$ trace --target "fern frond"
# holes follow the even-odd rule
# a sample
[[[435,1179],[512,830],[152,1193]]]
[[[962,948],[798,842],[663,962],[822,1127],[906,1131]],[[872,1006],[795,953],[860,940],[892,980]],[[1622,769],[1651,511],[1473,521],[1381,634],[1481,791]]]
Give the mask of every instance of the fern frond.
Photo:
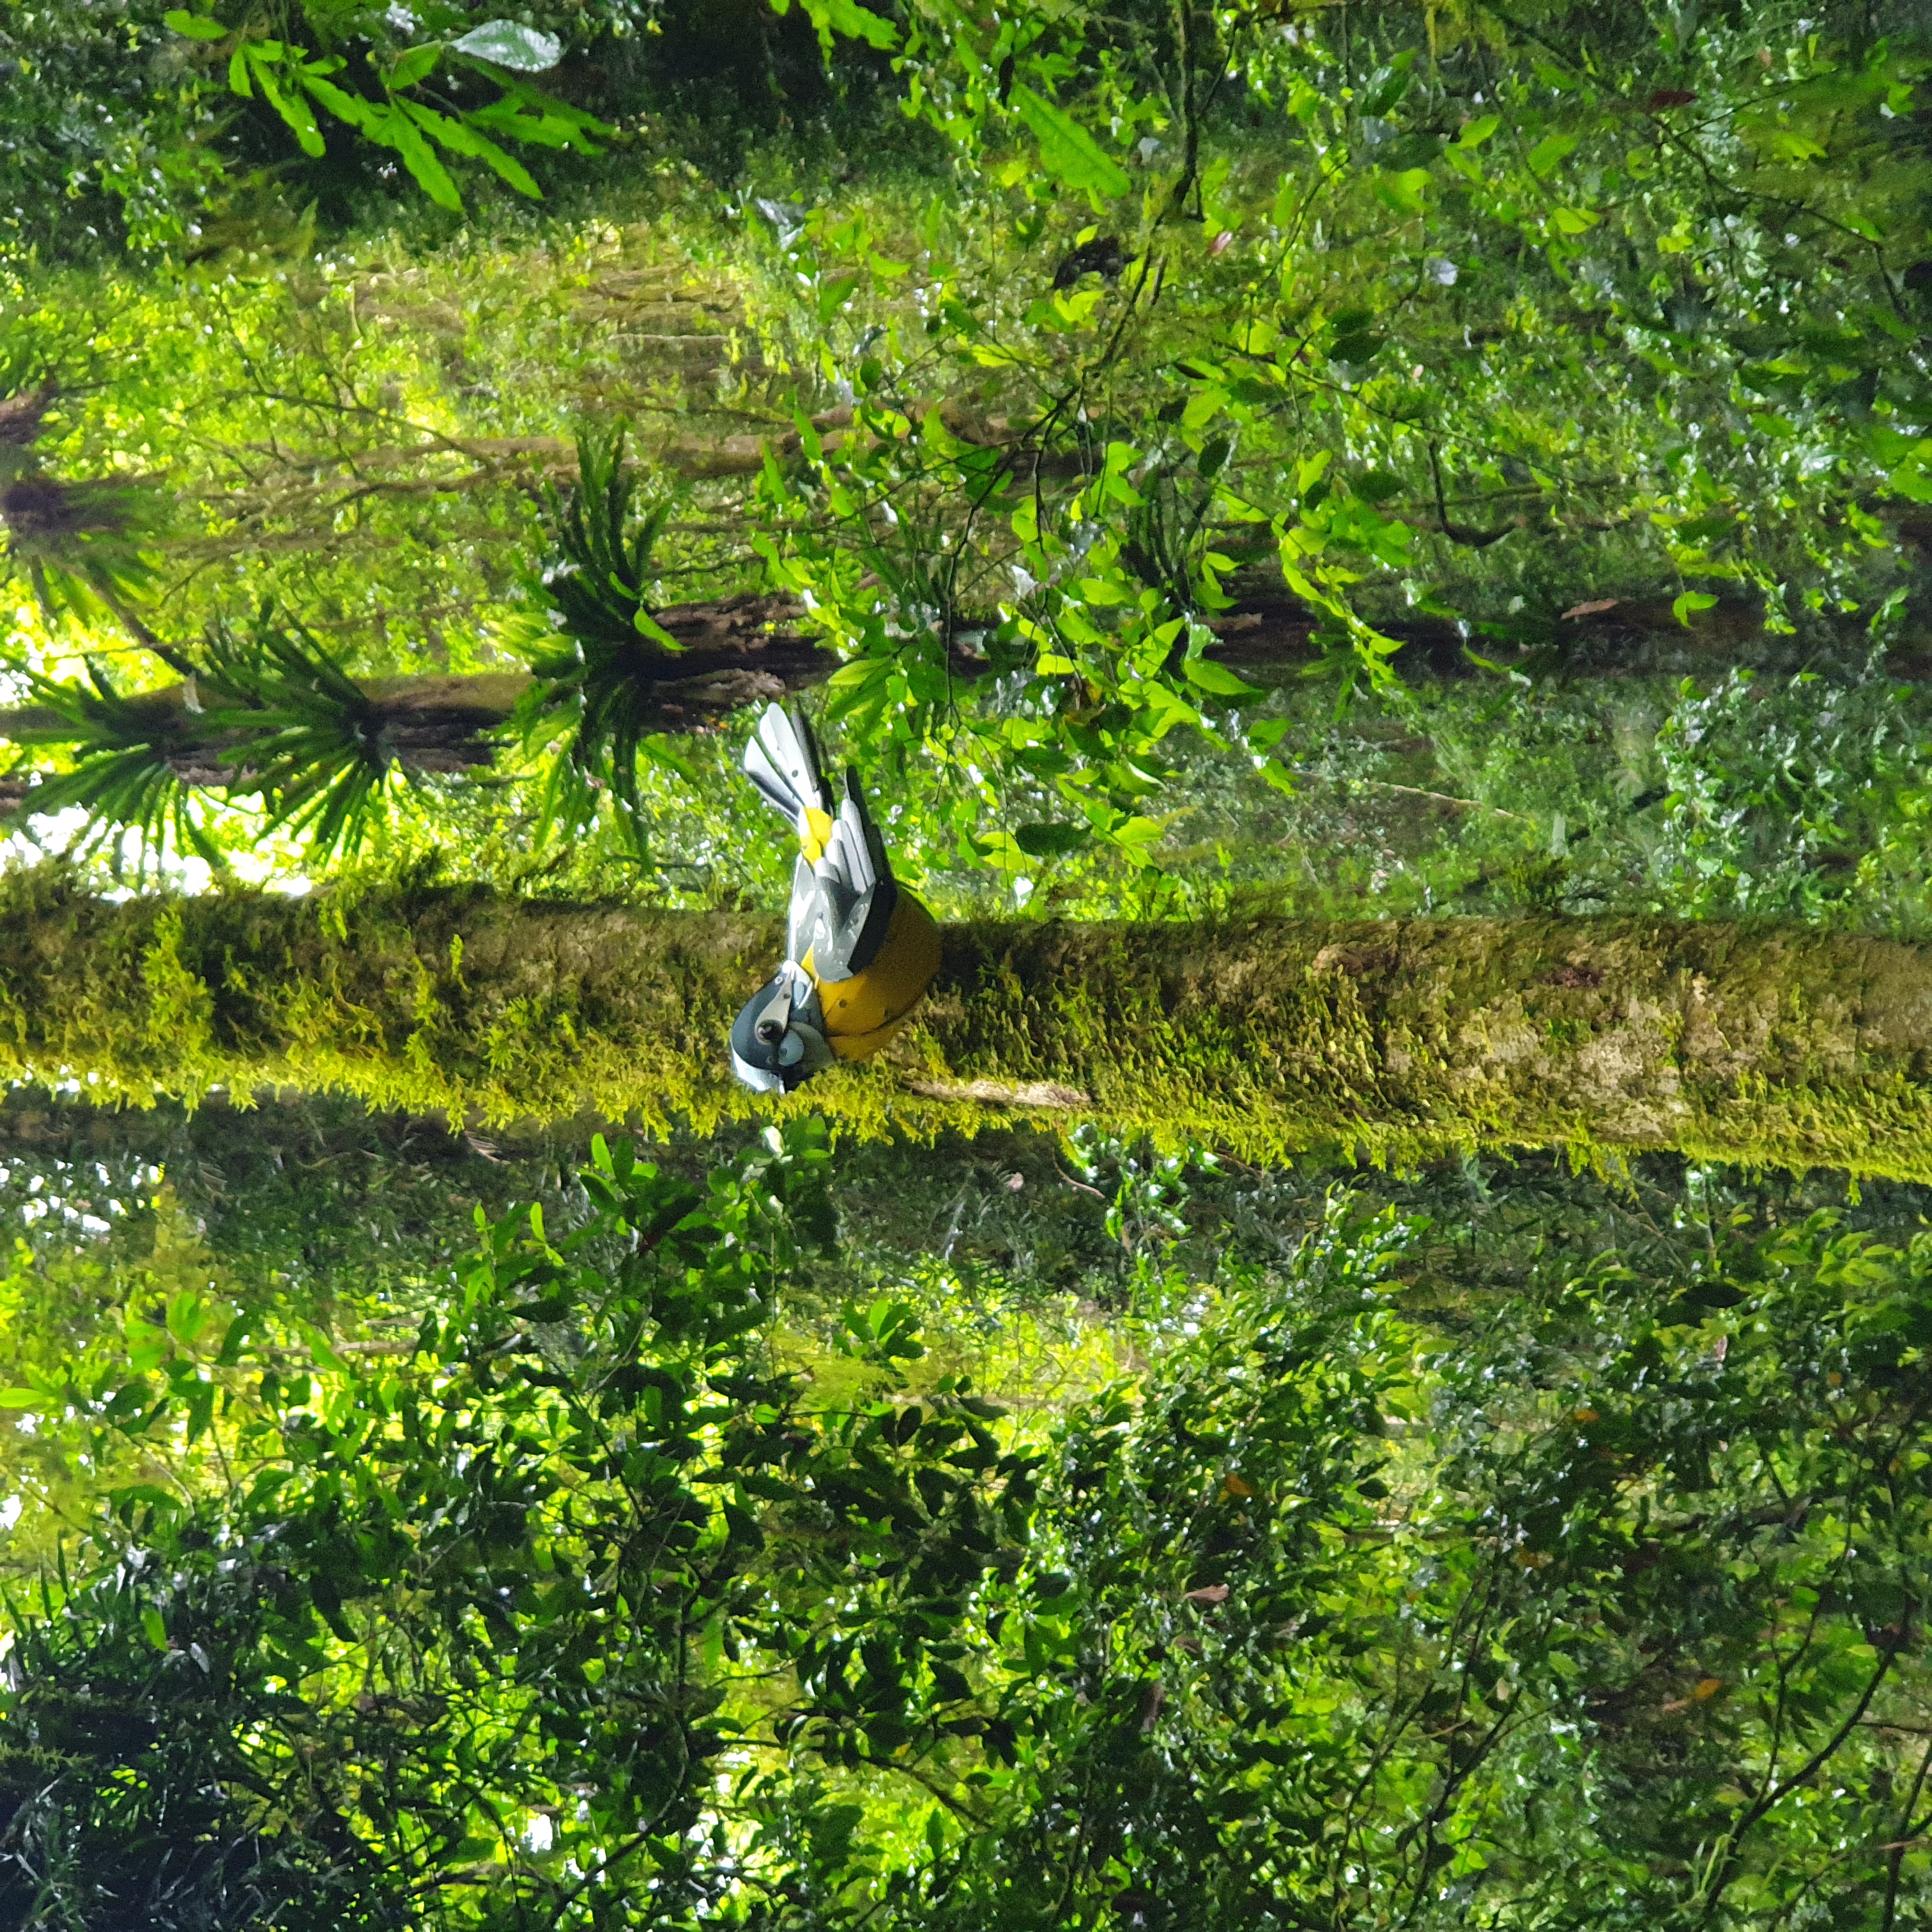
[[[177,653],[193,682],[168,692],[125,695],[116,691],[104,666],[90,658],[86,682],[52,680],[20,663],[10,667],[28,681],[37,706],[12,726],[13,740],[26,749],[61,748],[70,754],[72,766],[35,784],[18,809],[35,816],[79,807],[91,820],[84,847],[126,828],[139,831],[158,848],[192,851],[217,863],[219,858],[190,807],[196,796],[261,800],[268,830],[290,832],[323,856],[356,848],[367,836],[396,758],[380,709],[322,648],[302,632],[278,627],[266,614],[246,632],[214,628],[193,656]]]
[[[211,635],[207,648],[210,674],[220,690],[246,706],[247,772],[230,790],[260,795],[268,814],[268,828],[292,832],[325,856],[358,847],[367,835],[388,776],[398,761],[380,708],[314,640],[299,631],[276,628],[265,620],[244,638],[226,633]]]
[[[607,788],[632,820],[638,812],[637,775],[660,722],[652,692],[673,670],[675,644],[653,619],[644,596],[654,551],[675,505],[668,497],[640,507],[635,480],[626,470],[623,451],[628,425],[620,422],[608,436],[580,438],[578,482],[568,491],[547,496],[556,558],[532,587],[550,604],[564,646],[532,661],[536,682],[517,721],[529,744],[562,744],[562,754],[542,802],[544,830],[584,821],[594,812],[597,791]]]

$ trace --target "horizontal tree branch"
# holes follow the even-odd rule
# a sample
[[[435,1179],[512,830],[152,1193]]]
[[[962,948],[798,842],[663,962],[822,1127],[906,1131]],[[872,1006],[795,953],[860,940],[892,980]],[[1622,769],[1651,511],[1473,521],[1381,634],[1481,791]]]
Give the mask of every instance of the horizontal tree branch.
[[[860,1132],[917,1134],[1030,1117],[1171,1140],[1195,1136],[1256,1161],[1315,1152],[1408,1164],[1484,1147],[1562,1146],[1598,1160],[1655,1148],[1720,1160],[1932,1180],[1932,952],[1839,934],[1638,920],[1338,922],[1261,919],[1226,924],[973,923],[946,930],[943,969],[915,1023],[877,1063],[831,1072],[781,1107],[824,1112]],[[44,871],[0,886],[0,1076],[119,1103],[278,1087],[347,1091],[371,1103],[496,1123],[589,1112],[660,1127],[759,1114],[768,1104],[733,1082],[724,1042],[730,1017],[778,958],[778,919],[507,900],[479,891],[338,891],[300,899],[250,892],[108,903]]]
[[[662,667],[650,686],[652,714],[646,727],[674,734],[714,728],[727,716],[750,704],[781,698],[825,680],[841,661],[795,628],[801,607],[784,596],[744,595],[661,610],[656,620],[680,647],[639,657]],[[379,710],[382,738],[397,764],[417,772],[454,772],[491,763],[497,748],[490,735],[507,723],[535,680],[530,672],[385,676],[356,681]],[[218,786],[241,778],[241,770],[224,760],[224,741],[194,730],[194,708],[212,702],[210,692],[181,682],[124,700],[164,744],[178,743],[168,758],[179,775],[194,783]],[[70,728],[57,708],[43,704],[0,712],[0,741],[58,738]],[[25,781],[13,782],[4,802],[14,805],[28,796]]]
[[[841,660],[799,628],[803,607],[784,594],[745,593],[662,609],[656,619],[681,648],[638,656],[639,667],[655,667],[647,728],[674,735],[716,730],[740,709],[796,695],[827,680]],[[526,671],[381,677],[356,680],[379,709],[380,736],[397,765],[417,772],[452,773],[491,764],[499,746],[496,738],[533,682]],[[1215,639],[1208,654],[1264,685],[1298,674],[1321,656],[1315,620],[1303,604],[1285,592],[1255,587],[1234,608],[1205,620]],[[219,788],[246,781],[247,751],[194,728],[190,699],[207,700],[179,682],[126,699],[136,715],[147,715],[176,775],[192,783]],[[1586,604],[1570,620],[1612,660],[1661,633],[1673,640],[1682,634],[1665,606],[1607,598]],[[1475,670],[1461,632],[1446,622],[1430,620],[1389,628],[1402,645],[1397,665],[1406,675],[1467,676]],[[64,721],[55,708],[40,704],[0,712],[0,742],[60,739]],[[1728,646],[1758,623],[1757,607],[1741,602],[1709,612],[1708,640]],[[31,773],[0,778],[0,812],[31,803]],[[987,671],[986,661],[956,646],[950,667],[956,679],[969,683]]]

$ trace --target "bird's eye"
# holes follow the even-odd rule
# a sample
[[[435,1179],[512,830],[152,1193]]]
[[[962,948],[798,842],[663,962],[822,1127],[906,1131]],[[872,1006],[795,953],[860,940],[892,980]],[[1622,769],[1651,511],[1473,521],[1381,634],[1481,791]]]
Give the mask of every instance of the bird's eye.
[[[756,1035],[760,1042],[768,1046],[776,1044],[783,1038],[786,1029],[782,1023],[775,1019],[767,1019],[760,1022],[756,1028]]]

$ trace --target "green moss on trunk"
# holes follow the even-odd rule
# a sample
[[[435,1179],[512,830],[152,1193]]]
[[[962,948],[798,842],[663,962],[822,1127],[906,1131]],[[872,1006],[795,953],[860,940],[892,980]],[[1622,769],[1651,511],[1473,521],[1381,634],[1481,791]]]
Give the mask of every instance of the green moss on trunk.
[[[1932,1180],[1932,952],[1880,940],[1780,928],[1643,920],[1336,922],[1259,920],[1224,925],[975,924],[949,931],[943,970],[917,1024],[878,1064],[831,1074],[785,1106],[818,1108],[862,1132],[966,1126],[1016,1114],[1207,1138],[1254,1159],[1313,1151],[1408,1163],[1476,1146],[1564,1145],[1595,1156],[1654,1148],[1734,1161]],[[247,892],[106,903],[28,874],[0,892],[0,1072],[124,1102],[274,1085],[349,1091],[372,1103],[501,1120],[578,1112],[706,1125],[764,1105],[732,1083],[722,1046],[728,1019],[777,956],[775,920],[506,900],[478,892],[339,892],[306,900]]]

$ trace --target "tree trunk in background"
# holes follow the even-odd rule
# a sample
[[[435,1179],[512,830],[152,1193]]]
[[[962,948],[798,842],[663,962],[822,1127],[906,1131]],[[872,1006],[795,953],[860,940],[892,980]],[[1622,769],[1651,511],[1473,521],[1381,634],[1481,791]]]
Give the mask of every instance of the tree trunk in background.
[[[733,712],[795,694],[830,678],[842,660],[795,628],[801,607],[788,596],[746,593],[704,603],[665,608],[656,620],[680,646],[676,652],[644,647],[662,667],[650,685],[652,709],[646,727],[673,734],[714,728]],[[533,680],[527,672],[460,676],[395,676],[358,681],[384,713],[384,729],[401,764],[412,769],[449,770],[490,763],[494,748],[484,735],[506,723]]]
[[[1669,1148],[1702,1158],[1932,1180],[1932,951],[1818,932],[1634,920],[1377,922],[1259,920],[1225,925],[976,924],[948,931],[943,969],[916,1024],[874,1064],[827,1075],[793,1102],[862,1132],[926,1132],[1019,1118],[1214,1144],[1256,1161],[1310,1152],[1409,1164],[1478,1147],[1565,1146],[1588,1158]],[[0,1077],[80,1090],[104,1103],[292,1085],[490,1123],[591,1111],[660,1129],[685,1118],[700,1130],[765,1105],[731,1082],[723,1045],[728,1020],[777,959],[778,920],[506,900],[480,892],[229,895],[108,902],[74,893],[52,874],[22,874],[0,892]]]
[[[662,610],[657,620],[683,648],[662,656],[664,675],[652,684],[655,729],[674,734],[714,728],[736,710],[784,697],[825,681],[841,660],[794,628],[800,609],[790,598],[748,594]],[[533,682],[530,673],[518,671],[380,677],[357,680],[380,709],[382,737],[398,765],[415,772],[454,772],[489,764],[497,748],[488,735],[506,724]],[[170,760],[181,776],[194,783],[220,786],[242,776],[221,762],[221,747],[203,743]],[[126,700],[133,708],[152,712],[158,728],[183,718],[189,694],[187,685],[177,682]],[[63,722],[47,706],[0,711],[0,742],[36,732],[58,733]],[[0,782],[0,796],[11,806],[28,796],[26,781]]]
[[[662,656],[664,676],[652,683],[652,728],[673,736],[716,729],[738,710],[796,694],[826,681],[842,661],[796,628],[801,608],[786,596],[746,593],[706,602],[665,608],[657,620],[684,648]],[[497,748],[490,735],[507,723],[533,680],[527,671],[388,676],[357,680],[380,710],[382,734],[398,766],[416,772],[454,772],[490,765]],[[1218,640],[1207,653],[1264,686],[1299,676],[1320,653],[1310,640],[1314,623],[1299,603],[1284,595],[1256,597],[1210,621]],[[1642,653],[1661,636],[1678,652],[1667,668],[1680,676],[1695,654],[1652,624],[1649,606],[1628,605],[1629,617],[1591,613],[1601,668],[1644,668]],[[1473,670],[1461,633],[1445,623],[1391,627],[1406,646],[1394,662],[1403,676],[1468,675]],[[220,788],[243,776],[221,760],[221,747],[200,744],[170,761],[188,782]],[[1747,624],[1756,625],[1755,606],[1696,638],[1719,670],[1737,662],[1734,645]],[[152,712],[159,726],[182,718],[188,687],[179,682],[131,697],[128,704]],[[58,730],[61,722],[45,706],[0,711],[0,743],[23,734]],[[0,779],[0,810],[13,809],[28,800],[32,786],[24,775]],[[956,650],[951,668],[956,679],[969,682],[985,668],[981,660]],[[1484,645],[1483,652],[1511,656],[1504,646]]]

